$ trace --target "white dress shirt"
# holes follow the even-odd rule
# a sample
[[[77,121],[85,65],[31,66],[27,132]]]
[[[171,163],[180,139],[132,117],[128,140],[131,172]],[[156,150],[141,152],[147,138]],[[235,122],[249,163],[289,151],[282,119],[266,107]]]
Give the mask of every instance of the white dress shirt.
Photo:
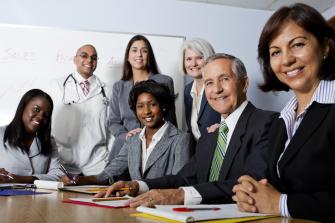
[[[154,149],[156,145],[160,140],[164,134],[166,130],[168,125],[166,121],[157,132],[153,135],[152,140],[148,147],[146,145],[145,131],[146,127],[144,127],[141,131],[139,135],[139,138],[142,142],[142,164],[141,166],[142,174],[144,174],[145,169],[147,161],[151,153]]]
[[[191,120],[191,125],[192,133],[196,140],[198,140],[199,139],[201,135],[197,121],[198,121],[199,113],[202,99],[204,91],[204,85],[201,89],[199,93],[200,94],[197,94],[196,87],[196,82],[194,81],[191,89],[190,94],[193,99],[192,105]]]

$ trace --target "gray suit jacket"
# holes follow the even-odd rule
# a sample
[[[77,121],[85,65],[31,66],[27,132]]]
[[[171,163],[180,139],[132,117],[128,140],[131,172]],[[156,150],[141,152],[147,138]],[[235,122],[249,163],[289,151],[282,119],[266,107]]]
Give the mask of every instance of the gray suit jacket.
[[[125,142],[126,134],[131,130],[141,127],[133,111],[129,108],[128,101],[129,94],[131,90],[134,85],[132,79],[125,81],[121,80],[115,83],[113,86],[111,101],[110,106],[110,112],[109,116],[108,127],[110,131],[115,138],[110,154],[109,161],[116,157]],[[174,89],[173,82],[172,78],[166,75],[158,74],[154,74],[149,73],[149,79],[154,80],[159,83],[167,85],[172,93],[174,93]]]
[[[9,172],[17,175],[28,176],[34,176],[41,180],[58,180],[60,176],[64,175],[60,169],[58,152],[55,144],[53,140],[53,151],[51,156],[42,155],[40,150],[41,146],[39,140],[35,138],[30,148],[29,153],[25,153],[19,148],[14,148],[4,141],[4,133],[7,126],[2,126],[0,129],[0,168],[5,168]]]
[[[143,175],[141,170],[142,158],[142,142],[140,139],[138,134],[128,139],[115,159],[111,160],[103,172],[97,176],[98,183],[112,183],[126,176],[126,179],[136,180],[160,177],[169,174],[176,174],[188,161],[190,157],[190,135],[182,130],[178,129],[169,122],[167,128],[160,141],[156,145],[154,149],[151,153],[147,161],[146,168]]]

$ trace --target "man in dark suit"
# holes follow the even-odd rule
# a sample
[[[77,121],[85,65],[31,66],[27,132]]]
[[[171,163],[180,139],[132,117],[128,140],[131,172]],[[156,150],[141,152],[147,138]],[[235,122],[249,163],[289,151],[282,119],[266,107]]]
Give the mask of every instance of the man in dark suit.
[[[155,179],[147,179],[143,181],[118,182],[111,186],[105,195],[105,197],[123,187],[130,187],[130,191],[117,192],[117,195],[142,193],[151,189],[166,189],[164,190],[151,190],[129,201],[130,207],[135,207],[141,205],[151,206],[155,204],[188,204],[211,203],[228,203],[232,202],[232,188],[237,181],[238,177],[245,173],[249,174],[260,180],[266,174],[266,157],[268,146],[267,142],[268,130],[276,113],[265,111],[258,109],[246,100],[246,96],[248,84],[248,79],[245,67],[241,61],[233,56],[225,54],[216,54],[207,59],[203,68],[203,75],[207,100],[214,110],[220,113],[222,117],[221,122],[229,128],[224,136],[225,140],[224,144],[223,160],[217,169],[217,177],[212,178],[213,172],[213,165],[219,163],[216,159],[218,149],[221,145],[219,138],[222,133],[220,129],[212,133],[207,133],[201,136],[198,142],[195,155],[192,158],[176,175],[170,175]]]

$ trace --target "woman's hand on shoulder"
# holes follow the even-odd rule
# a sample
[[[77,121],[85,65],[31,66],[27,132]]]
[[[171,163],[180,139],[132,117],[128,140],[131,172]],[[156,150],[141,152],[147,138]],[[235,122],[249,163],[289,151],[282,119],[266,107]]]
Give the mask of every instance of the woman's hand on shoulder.
[[[129,131],[126,136],[126,139],[128,139],[128,138],[133,136],[141,132],[142,130],[142,128],[136,128],[134,129]]]
[[[207,126],[207,131],[208,133],[212,133],[216,131],[216,128],[217,130],[220,126],[220,124],[218,123],[216,123],[212,125],[208,127]]]

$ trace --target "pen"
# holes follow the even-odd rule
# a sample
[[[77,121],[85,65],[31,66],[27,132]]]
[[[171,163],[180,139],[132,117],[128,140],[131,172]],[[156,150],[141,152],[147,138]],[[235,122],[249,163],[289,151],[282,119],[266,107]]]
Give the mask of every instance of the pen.
[[[75,179],[74,181],[74,176],[71,175],[61,163],[59,163],[61,171],[71,180],[71,183],[76,184]]]
[[[5,176],[9,178],[10,179],[14,180],[14,177],[11,176],[7,174],[0,173],[1,176]]]
[[[90,188],[92,189],[87,189],[87,191],[106,191],[109,189],[107,188]],[[123,191],[130,190],[130,188],[126,187],[122,188],[121,188],[115,191]]]
[[[122,200],[127,200],[130,198],[124,197],[108,197],[106,198],[95,198],[91,200],[94,202],[107,201]]]
[[[173,208],[173,211],[181,212],[185,212],[200,211],[217,211],[221,209],[217,207],[210,208],[206,207],[196,207],[192,208],[184,207],[180,207],[178,208]]]
[[[120,188],[116,191],[125,191],[129,190],[130,192],[131,188],[127,187],[122,187],[124,188]]]

